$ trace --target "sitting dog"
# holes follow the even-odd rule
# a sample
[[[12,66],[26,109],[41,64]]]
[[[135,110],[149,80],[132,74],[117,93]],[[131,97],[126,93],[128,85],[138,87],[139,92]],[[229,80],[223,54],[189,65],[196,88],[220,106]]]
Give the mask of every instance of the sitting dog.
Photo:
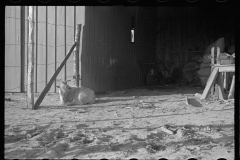
[[[95,103],[95,99],[96,97],[94,91],[88,88],[82,87],[69,87],[71,86],[67,85],[67,81],[61,81],[59,86],[56,86],[59,88],[60,102],[61,105],[80,105],[91,104]]]

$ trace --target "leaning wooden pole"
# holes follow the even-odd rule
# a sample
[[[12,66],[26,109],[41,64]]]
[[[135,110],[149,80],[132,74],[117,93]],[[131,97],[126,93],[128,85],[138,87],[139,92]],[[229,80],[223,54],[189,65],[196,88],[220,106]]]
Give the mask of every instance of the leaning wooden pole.
[[[34,35],[33,31],[34,25],[34,8],[33,6],[29,6],[29,18],[28,16],[29,22],[29,36],[28,51],[29,49],[28,58],[28,80],[27,97],[27,105],[29,109],[34,109],[34,92],[33,88],[34,76],[34,41]]]
[[[234,92],[235,86],[235,75],[233,75],[232,81],[229,93],[228,98],[229,99],[234,99],[234,94],[235,90]]]
[[[46,86],[42,92],[39,97],[36,101],[34,107],[36,109],[38,108],[46,94],[47,94],[56,78],[65,64],[66,64],[66,62],[70,56],[74,49],[76,45],[76,42],[74,42],[74,43],[70,49],[68,53],[63,61],[57,69],[56,71]]]
[[[78,24],[76,27],[76,33],[75,37],[76,47],[75,47],[73,55],[74,64],[73,68],[74,66],[74,82],[77,87],[79,87],[79,52],[80,44],[81,28],[81,24]]]

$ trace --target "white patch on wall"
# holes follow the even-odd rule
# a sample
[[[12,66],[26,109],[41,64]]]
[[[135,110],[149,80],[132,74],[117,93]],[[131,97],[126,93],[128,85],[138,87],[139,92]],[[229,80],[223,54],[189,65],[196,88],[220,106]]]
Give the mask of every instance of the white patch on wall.
[[[115,65],[117,63],[117,59],[111,58],[110,56],[110,66]]]

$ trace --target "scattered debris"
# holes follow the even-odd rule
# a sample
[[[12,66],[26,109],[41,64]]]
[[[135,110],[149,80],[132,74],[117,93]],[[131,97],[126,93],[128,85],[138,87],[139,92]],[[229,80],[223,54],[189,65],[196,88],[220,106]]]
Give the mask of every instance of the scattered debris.
[[[186,146],[182,148],[188,150],[192,152],[193,151],[197,151],[195,150],[199,151],[200,149],[200,147],[196,146]]]
[[[80,109],[77,111],[75,112],[78,113],[84,113],[88,112],[88,110]]]
[[[11,101],[11,98],[5,98],[5,101]]]
[[[146,146],[146,150],[150,153],[155,153],[159,151],[163,151],[166,150],[166,146],[156,144],[152,143],[153,144],[149,144]]]
[[[155,108],[154,104],[152,103],[141,103],[142,107],[145,108]]]
[[[188,97],[186,95],[186,105],[189,105],[188,101]]]
[[[201,96],[201,94],[197,93],[196,92],[195,97],[200,98]]]
[[[177,138],[182,138],[184,134],[182,129],[181,128],[177,130],[176,135]]]
[[[163,126],[161,126],[160,129],[164,132],[169,134],[173,134],[173,132],[172,131],[168,129]]]
[[[200,126],[199,129],[201,131],[211,131],[211,128],[208,126]]]

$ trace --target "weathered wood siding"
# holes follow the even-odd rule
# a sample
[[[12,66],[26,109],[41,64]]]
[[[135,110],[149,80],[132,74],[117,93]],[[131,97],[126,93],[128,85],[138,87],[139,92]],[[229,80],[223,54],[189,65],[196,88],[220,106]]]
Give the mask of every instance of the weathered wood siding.
[[[96,91],[116,90],[130,88],[143,85],[143,75],[137,61],[150,61],[150,59],[154,57],[156,50],[155,46],[156,42],[155,38],[156,24],[156,11],[154,8],[142,7],[131,7],[116,6],[112,7],[86,7],[86,13],[85,24],[83,34],[83,50],[81,58],[82,67],[81,72],[81,84],[84,86],[89,87]],[[135,20],[134,24],[135,34],[135,43],[132,44],[130,40],[131,38],[132,16]]]

